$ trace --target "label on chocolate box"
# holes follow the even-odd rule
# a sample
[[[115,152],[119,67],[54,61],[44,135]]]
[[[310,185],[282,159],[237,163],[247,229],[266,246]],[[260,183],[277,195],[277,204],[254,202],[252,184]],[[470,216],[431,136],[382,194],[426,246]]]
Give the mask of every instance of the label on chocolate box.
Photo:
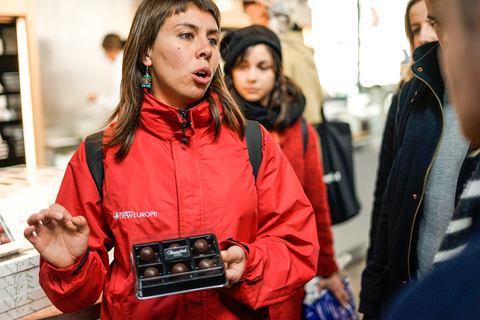
[[[170,260],[189,257],[188,248],[187,246],[179,246],[181,247],[170,248],[164,249],[164,254],[165,260]]]

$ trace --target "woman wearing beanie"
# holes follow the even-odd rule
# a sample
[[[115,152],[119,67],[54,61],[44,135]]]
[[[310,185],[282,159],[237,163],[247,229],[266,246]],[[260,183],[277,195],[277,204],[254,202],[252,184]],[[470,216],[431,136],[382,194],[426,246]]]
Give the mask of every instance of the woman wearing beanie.
[[[223,39],[220,48],[224,62],[225,82],[230,92],[247,117],[260,122],[268,131],[291,163],[315,211],[318,238],[320,247],[317,275],[323,277],[319,284],[319,290],[330,289],[343,305],[347,304],[349,298],[337,273],[338,269],[334,257],[332,236],[330,228],[331,222],[326,187],[323,181],[323,169],[320,157],[318,137],[315,130],[302,116],[305,105],[305,98],[294,82],[284,76],[282,70],[282,58],[280,41],[273,31],[261,25],[254,25],[230,32]],[[304,290],[299,290],[294,297],[283,303],[270,306],[269,313],[271,319],[300,319]]]

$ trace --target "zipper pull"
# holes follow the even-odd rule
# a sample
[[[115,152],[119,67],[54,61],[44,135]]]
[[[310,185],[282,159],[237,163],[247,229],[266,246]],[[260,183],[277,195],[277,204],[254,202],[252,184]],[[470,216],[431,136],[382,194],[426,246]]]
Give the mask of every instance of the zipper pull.
[[[188,143],[188,141],[185,134],[188,126],[187,116],[188,112],[188,110],[179,109],[180,114],[182,119],[181,126],[183,135],[182,142],[186,144]]]

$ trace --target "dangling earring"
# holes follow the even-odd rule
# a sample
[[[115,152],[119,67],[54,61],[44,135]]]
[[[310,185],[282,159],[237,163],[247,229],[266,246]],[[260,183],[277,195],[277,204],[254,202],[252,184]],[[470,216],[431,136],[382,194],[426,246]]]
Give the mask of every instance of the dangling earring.
[[[148,72],[148,66],[146,66],[146,70],[145,74],[142,78],[142,88],[151,88],[151,77]]]

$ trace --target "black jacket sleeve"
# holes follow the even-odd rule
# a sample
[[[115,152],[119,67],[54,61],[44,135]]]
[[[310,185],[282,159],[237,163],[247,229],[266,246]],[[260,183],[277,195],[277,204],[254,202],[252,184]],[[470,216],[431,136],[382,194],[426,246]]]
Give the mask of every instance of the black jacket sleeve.
[[[380,236],[387,236],[386,232],[377,232],[383,228],[387,228],[385,220],[387,216],[381,217],[382,205],[389,175],[395,158],[395,141],[399,94],[401,93],[397,92],[392,99],[384,131],[382,144],[379,159],[379,164],[377,172],[377,177],[371,221],[370,238],[370,246],[367,253],[367,265],[362,274],[359,311],[365,315],[365,319],[372,319],[379,318],[381,314],[382,303],[385,299],[386,287],[386,282],[388,258],[387,239],[376,239]],[[374,252],[377,257],[374,262]]]
[[[394,141],[396,116],[398,107],[398,92],[393,96],[391,105],[389,109],[388,115],[383,135],[383,139],[379,159],[379,163],[377,173],[376,188],[375,186],[373,209],[371,219],[370,234],[369,238],[370,242],[370,246],[367,252],[367,262],[372,260],[374,249],[377,230],[377,224],[381,209],[383,195],[386,188],[388,178],[394,159]]]

